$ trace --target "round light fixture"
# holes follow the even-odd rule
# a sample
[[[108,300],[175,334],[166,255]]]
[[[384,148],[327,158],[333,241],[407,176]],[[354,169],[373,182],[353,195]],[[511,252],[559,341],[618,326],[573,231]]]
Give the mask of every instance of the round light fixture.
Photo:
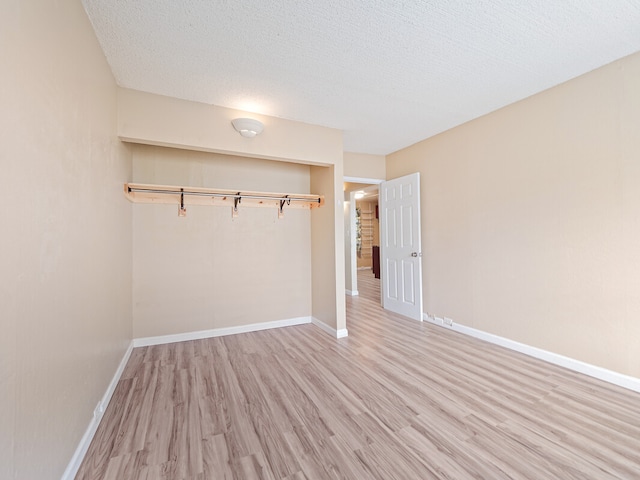
[[[248,118],[238,118],[231,121],[233,126],[243,137],[252,138],[261,133],[264,129],[264,125],[259,121],[254,119]]]

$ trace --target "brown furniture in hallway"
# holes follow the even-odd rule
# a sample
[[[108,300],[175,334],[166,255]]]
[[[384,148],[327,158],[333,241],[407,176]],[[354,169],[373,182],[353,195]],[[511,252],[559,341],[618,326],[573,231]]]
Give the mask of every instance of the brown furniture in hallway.
[[[379,279],[380,277],[380,254],[379,250],[380,250],[379,246],[374,245],[372,248],[372,267],[375,278]]]

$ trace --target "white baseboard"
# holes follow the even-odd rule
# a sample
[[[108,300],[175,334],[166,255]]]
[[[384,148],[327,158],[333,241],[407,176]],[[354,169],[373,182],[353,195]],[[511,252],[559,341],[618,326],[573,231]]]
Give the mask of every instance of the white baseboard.
[[[163,344],[202,339],[257,331],[276,328],[312,323],[311,317],[298,317],[296,318],[245,325],[234,327],[229,327],[167,335],[137,338],[133,340],[134,347],[139,347]]]
[[[640,392],[640,378],[629,376],[581,361],[552,352],[525,344],[463,325],[457,324],[452,322],[450,326],[442,319],[438,317],[430,317],[426,314],[423,314],[423,319],[435,325],[445,328],[504,347],[548,362],[607,382],[633,391]]]
[[[336,334],[336,338],[343,338],[348,337],[348,331],[346,328],[344,329],[337,330]]]
[[[133,342],[130,342],[128,347],[110,383],[109,384],[105,393],[95,409],[92,419],[60,480],[73,480],[75,477],[99,425],[101,420],[124,370],[134,347]]]
[[[311,319],[312,323],[330,335],[335,338],[343,338],[348,336],[348,332],[346,328],[344,329],[337,330],[316,318],[312,317]]]
[[[359,294],[360,293],[356,290],[350,290],[346,289],[345,291],[347,296],[358,296]]]

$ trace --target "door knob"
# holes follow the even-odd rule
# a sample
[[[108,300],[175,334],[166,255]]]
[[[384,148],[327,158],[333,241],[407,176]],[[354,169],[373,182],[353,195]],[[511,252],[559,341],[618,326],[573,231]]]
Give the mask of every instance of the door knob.
[[[423,253],[413,252],[411,254],[412,257],[421,257]]]

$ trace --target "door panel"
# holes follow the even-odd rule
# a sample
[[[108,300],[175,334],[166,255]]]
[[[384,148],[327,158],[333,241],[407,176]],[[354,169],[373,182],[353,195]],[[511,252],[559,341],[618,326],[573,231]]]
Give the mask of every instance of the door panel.
[[[397,246],[397,233],[396,210],[388,210],[384,212],[383,217],[386,217],[388,228],[385,232],[384,236],[387,240],[386,244],[395,247]]]
[[[402,234],[402,247],[411,247],[413,243],[412,221],[414,216],[413,214],[413,210],[411,205],[404,205],[401,207],[402,219],[401,224],[403,229]]]
[[[387,263],[388,265],[388,276],[389,280],[386,285],[387,285],[387,294],[389,298],[398,301],[397,274],[398,271],[397,266],[397,261],[389,259]]]
[[[403,284],[404,288],[403,293],[403,302],[411,304],[415,304],[415,300],[416,296],[414,290],[415,285],[413,279],[415,272],[414,266],[412,262],[403,261],[403,266],[402,270],[403,274]]]
[[[420,219],[419,174],[415,173],[410,175],[382,183],[380,187],[380,200],[382,240],[381,244],[382,286],[382,302],[384,308],[418,320],[422,320],[422,289]]]

